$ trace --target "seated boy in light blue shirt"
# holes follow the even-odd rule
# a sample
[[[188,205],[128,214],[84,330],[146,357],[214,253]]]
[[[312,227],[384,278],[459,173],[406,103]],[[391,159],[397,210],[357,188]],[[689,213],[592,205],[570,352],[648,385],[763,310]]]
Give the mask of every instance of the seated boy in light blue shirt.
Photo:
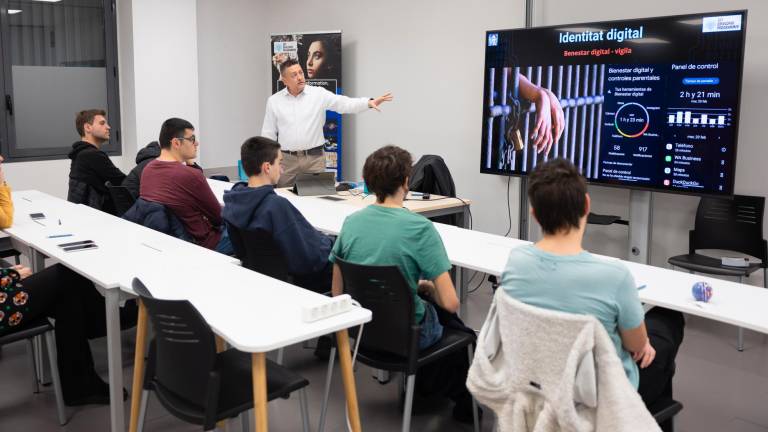
[[[674,359],[682,339],[684,322],[681,313],[656,307],[645,316],[639,299],[635,282],[628,269],[620,262],[598,257],[581,248],[590,202],[585,180],[571,163],[563,159],[556,159],[538,166],[530,175],[528,193],[533,215],[542,228],[544,238],[535,244],[516,248],[510,254],[501,285],[507,294],[522,302],[538,307],[565,312],[595,316],[604,326],[615,346],[629,380],[638,390],[648,406],[663,397],[671,397],[671,380],[674,373]]]

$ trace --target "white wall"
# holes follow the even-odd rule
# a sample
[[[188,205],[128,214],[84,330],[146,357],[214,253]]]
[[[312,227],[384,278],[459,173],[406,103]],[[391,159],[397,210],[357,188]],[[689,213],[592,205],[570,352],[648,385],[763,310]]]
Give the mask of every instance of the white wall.
[[[199,125],[198,55],[197,44],[198,35],[196,2],[188,0],[120,0],[118,4],[118,35],[122,116],[124,133],[123,140],[123,151],[126,170],[132,168],[137,150],[158,139],[161,123],[168,118],[178,117],[188,120],[194,125]]]
[[[473,199],[474,229],[502,234],[507,231],[506,178],[480,174],[478,145],[481,132],[483,37],[487,29],[521,27],[524,23],[524,0],[487,0],[468,3],[437,1],[348,2],[344,0],[285,2],[275,0],[218,2],[214,0],[198,0],[200,69],[201,131],[213,139],[219,152],[210,161],[231,166],[243,139],[260,131],[263,108],[269,89],[268,33],[338,29],[343,31],[343,67],[345,94],[356,96],[373,96],[392,90],[396,101],[383,107],[383,112],[344,116],[344,177],[351,179],[359,178],[365,156],[380,146],[391,142],[410,150],[416,158],[423,154],[441,154],[453,173],[459,195]],[[736,0],[726,3],[715,0],[620,2],[612,0],[591,0],[588,4],[559,0],[537,0],[536,24],[542,25],[745,8],[749,9],[736,193],[768,195],[768,182],[764,179],[762,166],[768,158],[768,149],[761,140],[762,101],[766,97],[768,53],[763,47],[768,44],[768,3],[761,0]],[[652,245],[652,264],[665,265],[667,257],[687,251],[687,231],[692,227],[697,197],[654,193],[655,206]],[[586,243],[592,251],[626,257],[626,226],[589,227]],[[591,191],[595,211],[627,216],[628,191],[594,186]],[[512,236],[517,234],[517,179],[511,181]]]
[[[269,34],[266,29],[265,2],[249,0],[197,0],[198,32],[200,119],[199,128],[201,160],[205,168],[233,166],[239,158],[240,145],[246,138],[260,134],[266,99],[271,93],[269,78],[270,69],[269,54]]]
[[[371,112],[345,116],[343,138],[343,176],[349,179],[359,179],[365,157],[378,147],[391,143],[408,149],[417,158],[425,153],[442,155],[452,172],[460,196],[472,199],[474,228],[502,234],[507,231],[506,178],[479,174],[483,72],[483,41],[487,29],[523,26],[523,1],[486,0],[470,2],[423,1],[353,2],[339,0],[295,3],[267,0],[267,33],[342,29],[343,78],[345,94],[353,96],[377,96],[387,91],[393,91],[394,101],[383,106],[381,113]],[[512,179],[513,232],[516,232],[517,182]],[[262,88],[269,88],[269,79],[261,80]],[[268,63],[268,53],[262,62]]]

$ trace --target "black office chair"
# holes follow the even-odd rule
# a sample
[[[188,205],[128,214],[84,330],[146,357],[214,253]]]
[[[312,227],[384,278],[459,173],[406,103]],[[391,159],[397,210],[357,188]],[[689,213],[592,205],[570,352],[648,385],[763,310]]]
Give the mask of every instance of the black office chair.
[[[290,278],[287,261],[282,252],[274,241],[270,232],[263,230],[247,230],[238,228],[234,224],[227,222],[227,229],[235,252],[235,256],[242,261],[243,267],[274,278],[285,281],[290,281]]]
[[[671,398],[667,398],[656,402],[652,406],[648,407],[649,411],[659,425],[663,432],[674,432],[675,429],[674,424],[674,417],[683,409],[683,405],[679,402]]]
[[[227,175],[219,174],[214,174],[209,176],[210,179],[221,181],[229,183],[230,181],[229,177]]]
[[[4,259],[6,258],[13,257],[16,265],[20,265],[20,256],[21,252],[13,248],[13,245],[10,237],[2,237],[0,240],[0,267],[10,267],[11,265]]]
[[[673,267],[680,267],[695,272],[725,276],[738,277],[739,282],[762,267],[764,274],[764,287],[768,288],[768,242],[763,237],[763,218],[765,203],[765,197],[735,195],[733,199],[709,197],[702,197],[697,210],[694,230],[689,231],[689,254],[674,256],[667,260]],[[749,255],[761,260],[761,263],[751,263],[746,267],[734,267],[722,265],[721,260],[696,253],[700,249],[713,249],[733,251]],[[738,350],[743,351],[743,329],[739,328],[738,343]]]
[[[39,393],[39,373],[35,359],[34,352],[33,339],[39,336],[44,336],[48,353],[55,396],[59,423],[63,426],[67,423],[67,419],[57,364],[56,346],[54,336],[54,328],[47,318],[43,317],[28,323],[23,323],[13,332],[0,337],[0,347],[9,344],[23,340],[28,342],[29,351],[32,359],[32,364],[34,383],[34,393]]]
[[[372,312],[373,320],[365,325],[359,345],[357,359],[362,363],[376,369],[402,373],[407,377],[405,403],[403,415],[402,432],[409,431],[416,373],[419,369],[458,351],[466,348],[470,361],[473,357],[472,350],[476,337],[472,334],[445,327],[442,339],[434,345],[420,352],[418,345],[420,327],[415,321],[413,294],[406,280],[397,266],[371,266],[354,264],[337,259],[342,275],[344,293],[349,294],[365,308]],[[327,382],[321,410],[321,421],[319,432],[323,430],[329,387]],[[479,432],[479,422],[477,410],[473,403],[474,431]]]
[[[202,425],[204,430],[213,430],[217,422],[246,412],[253,407],[253,396],[251,358],[250,354],[231,349],[217,354],[214,334],[191,303],[187,301],[173,301],[156,299],[139,279],[135,278],[132,285],[134,290],[143,300],[156,337],[150,345],[138,427],[142,427],[150,390],[154,391],[162,405],[173,415],[187,422]],[[301,376],[267,359],[267,400],[288,396],[299,389],[303,428],[305,432],[309,430],[308,413],[305,387],[310,383]],[[244,417],[244,426],[248,424]]]
[[[112,201],[116,212],[115,216],[121,217],[132,207],[136,200],[127,188],[123,186],[113,186],[108,180],[105,185]]]

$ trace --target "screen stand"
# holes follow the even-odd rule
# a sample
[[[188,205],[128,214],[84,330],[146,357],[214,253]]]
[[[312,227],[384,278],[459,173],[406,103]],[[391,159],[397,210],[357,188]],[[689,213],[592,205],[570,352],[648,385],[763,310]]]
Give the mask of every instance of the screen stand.
[[[530,227],[533,226],[538,227],[538,224],[530,224],[530,211],[527,193],[528,185],[528,176],[522,176],[520,180],[520,196],[518,238],[522,240],[537,241],[540,237],[540,233],[537,237],[536,232],[532,237]],[[525,5],[525,28],[531,28],[534,24],[535,0],[526,0]]]
[[[629,231],[628,260],[634,262],[645,264],[650,264],[652,221],[652,210],[653,196],[651,191],[631,190],[630,195],[629,218]]]
[[[522,176],[520,180],[519,212],[519,216],[518,220],[519,224],[518,229],[518,238],[522,240],[529,240],[529,219],[530,215],[529,204],[527,194],[528,180],[527,176]]]

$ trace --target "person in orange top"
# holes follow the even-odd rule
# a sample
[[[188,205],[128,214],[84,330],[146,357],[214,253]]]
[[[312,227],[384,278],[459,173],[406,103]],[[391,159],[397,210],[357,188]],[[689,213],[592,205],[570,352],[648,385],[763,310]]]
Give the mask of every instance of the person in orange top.
[[[9,185],[7,185],[4,172],[2,168],[2,163],[4,160],[2,156],[0,156],[0,228],[6,228],[11,226],[13,222],[13,216],[14,210],[11,198],[11,190]]]
[[[103,336],[106,328],[104,300],[90,281],[59,263],[33,274],[30,268],[19,265],[0,269],[0,336],[12,333],[41,317],[55,318],[57,361],[65,404],[70,405],[109,404],[109,387],[99,376],[95,370],[88,339]],[[12,226],[14,210],[10,186],[6,182],[2,164],[3,159],[0,155],[0,230]],[[123,324],[135,323],[136,306],[127,304],[121,311],[121,320]]]

